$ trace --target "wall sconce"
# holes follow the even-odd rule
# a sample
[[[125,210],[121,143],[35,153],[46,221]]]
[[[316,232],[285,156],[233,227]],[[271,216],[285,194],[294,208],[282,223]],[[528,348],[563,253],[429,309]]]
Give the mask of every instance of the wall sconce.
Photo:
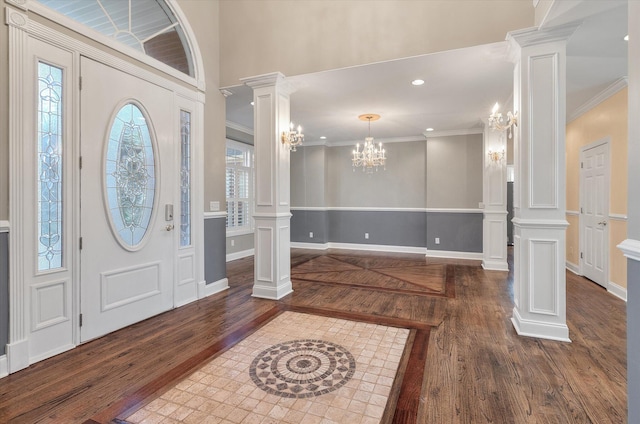
[[[506,154],[505,149],[500,150],[502,151],[495,151],[489,150],[487,154],[488,156],[488,164],[491,165],[496,165],[500,164],[504,161]]]
[[[512,138],[513,131],[513,127],[517,125],[517,112],[513,113],[513,115],[511,111],[507,112],[506,120],[500,112],[498,112],[500,104],[496,103],[493,108],[490,116],[489,117],[489,124],[491,129],[495,130],[504,131],[506,130],[509,138]]]
[[[303,135],[302,130],[300,124],[295,131],[294,129],[294,125],[291,121],[289,131],[283,131],[281,138],[282,143],[288,145],[290,151],[296,151],[296,147],[301,145],[304,138],[304,133]]]

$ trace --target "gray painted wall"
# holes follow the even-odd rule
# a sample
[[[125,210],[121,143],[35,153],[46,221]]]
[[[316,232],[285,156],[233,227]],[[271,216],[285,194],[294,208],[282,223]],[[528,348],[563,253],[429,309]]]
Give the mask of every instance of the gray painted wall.
[[[425,247],[425,212],[395,211],[342,211],[330,210],[329,215],[329,241],[340,243],[372,244],[383,245],[402,246]],[[365,233],[369,233],[369,239],[365,239]]]
[[[483,213],[452,213],[428,212],[426,220],[427,242],[427,250],[434,250],[453,251],[466,252],[482,252],[483,246]],[[436,236],[440,239],[440,244],[436,246],[435,241]]]
[[[419,211],[359,211],[337,210],[318,211],[294,210],[291,222],[291,242],[324,243],[330,242],[341,243],[420,247],[426,247],[430,250],[437,250],[467,252],[482,252],[482,213],[423,212]],[[440,240],[440,245],[434,244],[437,236]],[[365,233],[369,233],[369,239],[365,239]],[[312,230],[314,238],[308,237]]]
[[[426,247],[431,250],[482,252],[482,213],[466,213],[407,211],[375,211],[376,208],[423,209],[429,208],[458,209],[477,209],[482,199],[483,170],[482,165],[482,134],[430,138],[425,141],[385,143],[388,159],[386,169],[369,174],[352,168],[350,157],[354,146],[309,146],[301,148],[291,156],[291,203],[293,211],[291,238],[292,242],[371,244],[397,246]],[[295,207],[320,207],[328,210],[296,210]],[[366,208],[375,210],[337,210],[333,208]],[[435,244],[435,237],[440,237],[440,245]],[[369,233],[369,239],[364,238],[364,233]],[[315,237],[308,237],[311,231]]]
[[[300,148],[295,152],[291,152],[290,170],[291,202],[297,206],[314,207],[324,207],[326,203],[326,183],[327,175],[326,168],[327,164],[326,155],[327,147],[323,146],[307,146],[309,147]]]
[[[226,235],[226,254],[229,254],[246,251],[254,248],[254,233],[248,233],[250,234],[234,235]],[[232,247],[232,240],[234,245]]]
[[[226,277],[226,259],[225,238],[226,232],[225,219],[221,218],[210,218],[204,220],[204,249],[205,271],[205,279],[207,284],[218,281]]]
[[[426,162],[427,173],[426,182],[426,208],[466,208],[477,209],[482,201],[483,177],[482,160],[483,138],[482,134],[466,135],[429,138],[427,143]]]
[[[374,207],[425,208],[425,141],[418,142],[389,143],[384,146],[388,158],[385,172],[381,170],[369,174],[360,170],[353,170],[350,157],[354,146],[331,147],[327,148],[326,158],[327,162],[326,173],[326,204],[322,206],[333,207]],[[292,206],[311,206],[303,203],[304,199],[292,197]],[[310,174],[306,174],[304,178],[316,178]]]
[[[329,242],[329,212],[325,210],[323,211],[292,210],[291,227],[291,242],[318,243],[323,244]],[[310,237],[310,232],[313,232],[313,238]]]
[[[0,355],[4,355],[6,352],[6,346],[9,340],[9,302],[8,295],[9,297],[8,279],[9,281],[8,233],[4,232],[0,232]]]

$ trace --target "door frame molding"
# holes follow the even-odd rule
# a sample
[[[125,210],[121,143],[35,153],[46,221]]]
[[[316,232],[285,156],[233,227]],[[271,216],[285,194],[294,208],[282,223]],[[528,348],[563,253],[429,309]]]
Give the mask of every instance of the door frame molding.
[[[605,145],[607,149],[607,166],[605,178],[605,185],[607,196],[605,203],[605,217],[609,217],[611,190],[611,138],[607,136],[589,144],[581,146],[579,158],[582,164],[584,157],[587,150],[599,147]],[[584,220],[582,210],[584,197],[583,168],[579,167],[579,203],[580,207],[579,220],[579,248],[580,252],[584,252]],[[610,260],[609,237],[609,224],[605,228],[604,264],[604,270],[605,278],[604,287],[609,289],[609,264]],[[579,274],[584,276],[584,260],[579,254]]]
[[[194,122],[201,128],[204,115],[205,94],[201,90],[205,86],[194,79],[191,86],[164,77],[161,69],[156,72],[146,70],[134,63],[114,56],[106,51],[89,45],[79,39],[62,33],[30,18],[26,12],[7,5],[5,9],[5,22],[8,26],[9,38],[9,210],[12,230],[9,240],[9,261],[11,272],[9,278],[9,341],[7,348],[8,373],[12,373],[27,367],[32,363],[45,358],[31,358],[29,351],[30,320],[29,289],[32,278],[25,266],[24,256],[25,242],[24,229],[33,224],[24,221],[22,212],[27,205],[29,196],[25,195],[23,189],[23,172],[20,165],[24,163],[23,140],[28,131],[26,127],[27,108],[34,102],[26,97],[28,81],[27,70],[32,66],[30,62],[29,39],[35,39],[73,53],[72,88],[72,116],[65,120],[71,127],[72,137],[67,148],[72,153],[68,159],[74,162],[71,175],[65,176],[65,185],[73,199],[68,207],[73,208],[73,222],[65,224],[70,227],[72,244],[66,247],[67,265],[72,271],[72,312],[74,345],[68,346],[62,350],[75,347],[79,342],[79,248],[79,170],[77,165],[80,139],[79,85],[75,77],[78,73],[81,55],[92,59],[172,91],[174,96],[188,99],[196,103]],[[192,191],[194,197],[192,213],[194,235],[203,233],[203,155],[197,155],[192,162],[194,176]],[[198,283],[204,282],[203,237],[198,237],[194,239],[197,259],[196,279]],[[203,132],[198,130],[192,137],[195,152],[202,152]],[[195,57],[200,53],[193,51]]]

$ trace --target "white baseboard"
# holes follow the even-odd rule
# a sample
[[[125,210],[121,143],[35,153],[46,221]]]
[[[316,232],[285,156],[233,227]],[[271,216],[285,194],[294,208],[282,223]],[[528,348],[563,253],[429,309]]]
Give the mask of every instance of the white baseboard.
[[[608,292],[621,299],[625,301],[626,303],[627,299],[627,288],[620,286],[615,283],[610,281],[607,288]]]
[[[329,249],[329,243],[315,243],[295,242],[291,242],[290,244],[291,248],[307,249],[314,250],[325,250]]]
[[[579,276],[583,276],[581,275],[579,266],[571,262],[567,261],[566,262],[566,269],[567,269],[575,274]]]
[[[6,355],[2,355],[1,357],[0,355],[0,378],[5,377],[8,375],[8,364]]]
[[[397,253],[415,253],[424,254],[427,249],[422,247],[402,246],[383,245],[367,244],[336,243],[328,242],[328,248],[333,249],[353,250],[370,251],[375,251]]]
[[[219,293],[229,288],[228,281],[227,277],[222,279],[208,284],[203,281],[198,284],[198,298],[200,299],[214,294]]]
[[[73,349],[77,346],[74,344],[67,344],[65,345],[51,350],[47,352],[40,355],[29,358],[30,364],[33,364],[60,354]]]
[[[470,252],[450,251],[430,250],[426,250],[425,257],[442,258],[460,259],[477,260],[483,260],[483,252]]]
[[[24,339],[19,341],[7,344],[6,350],[6,354],[8,367],[8,372],[12,373],[28,367],[30,365],[29,360],[29,350],[28,339]]]
[[[441,258],[460,259],[482,260],[484,255],[480,252],[469,252],[449,251],[429,250],[423,247],[385,245],[363,244],[341,243],[336,243],[332,242],[326,243],[311,243],[291,242],[291,248],[298,248],[319,250],[334,249],[370,251],[374,251],[394,253],[412,253],[423,254],[429,257]]]
[[[231,253],[226,255],[226,262],[228,262],[239,259],[251,256],[253,256],[255,251],[252,247],[252,249]]]

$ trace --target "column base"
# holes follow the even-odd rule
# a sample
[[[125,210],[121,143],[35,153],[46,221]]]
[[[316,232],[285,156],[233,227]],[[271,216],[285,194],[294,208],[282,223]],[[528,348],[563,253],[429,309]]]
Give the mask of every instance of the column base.
[[[482,265],[483,269],[487,270],[502,271],[509,271],[508,264],[506,261],[496,260],[483,260]]]
[[[258,284],[260,283],[255,283],[253,288],[252,297],[254,297],[272,300],[278,300],[292,293],[293,292],[291,280],[287,280],[280,283],[277,287],[267,286],[262,286]]]
[[[518,335],[523,336],[539,338],[565,342],[570,342],[568,325],[563,324],[558,324],[541,321],[526,320],[522,318],[517,308],[514,307],[511,321]]]

